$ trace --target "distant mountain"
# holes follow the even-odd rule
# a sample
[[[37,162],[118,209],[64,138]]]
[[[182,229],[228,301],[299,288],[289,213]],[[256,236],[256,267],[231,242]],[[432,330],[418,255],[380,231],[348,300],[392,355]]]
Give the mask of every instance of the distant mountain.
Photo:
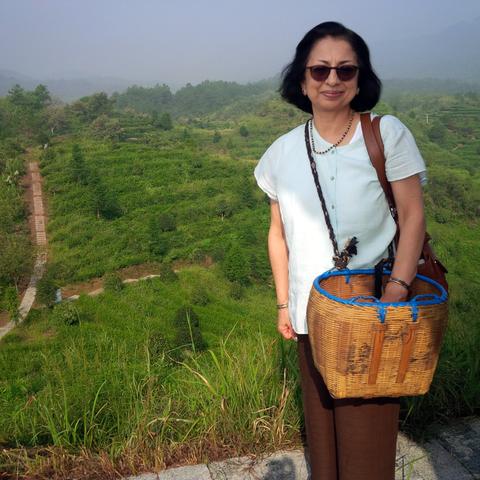
[[[32,89],[40,83],[46,85],[52,95],[59,97],[63,101],[71,101],[96,92],[103,91],[109,94],[117,91],[126,89],[132,82],[127,80],[114,77],[67,78],[47,79],[35,79],[14,71],[0,69],[0,96],[6,95],[11,87],[17,83],[26,89]]]
[[[432,34],[417,36],[411,36],[401,39],[386,38],[380,42],[372,43],[372,53],[374,66],[382,78],[389,78],[402,79],[406,78],[417,79],[433,78],[440,79],[453,79],[461,81],[478,83],[480,79],[480,57],[478,50],[480,43],[480,17],[469,21],[463,21]]]
[[[37,82],[32,78],[13,71],[0,69],[0,96],[6,95],[11,87],[17,83],[21,85],[27,89],[32,89],[41,82]]]

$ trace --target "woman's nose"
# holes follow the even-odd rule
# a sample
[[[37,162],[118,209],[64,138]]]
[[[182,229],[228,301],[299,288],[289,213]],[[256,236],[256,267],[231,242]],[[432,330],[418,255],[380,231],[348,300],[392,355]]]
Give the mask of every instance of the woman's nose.
[[[334,85],[338,83],[339,81],[336,70],[335,69],[331,69],[328,76],[326,80],[326,83],[330,85]]]

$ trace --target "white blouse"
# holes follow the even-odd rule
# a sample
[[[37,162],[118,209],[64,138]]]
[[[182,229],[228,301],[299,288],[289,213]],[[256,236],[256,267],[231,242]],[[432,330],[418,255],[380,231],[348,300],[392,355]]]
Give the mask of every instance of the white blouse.
[[[333,249],[310,167],[304,136],[305,124],[301,124],[276,139],[263,154],[253,172],[259,187],[272,199],[278,201],[289,253],[288,261],[289,311],[293,329],[300,334],[308,333],[306,318],[306,310],[310,289],[315,278],[333,267]],[[326,154],[314,154],[320,183],[340,251],[344,248],[346,241],[355,235],[358,239],[357,252],[350,260],[348,268],[372,268],[380,259],[388,256],[388,247],[395,234],[396,227],[376,172],[368,155],[359,123],[349,144],[335,147]],[[391,182],[419,173],[422,185],[426,183],[426,166],[410,131],[396,116],[384,115],[379,124],[385,151],[387,179]],[[322,138],[313,125],[314,142],[316,150],[324,150],[332,144]],[[377,116],[372,112],[371,117]]]

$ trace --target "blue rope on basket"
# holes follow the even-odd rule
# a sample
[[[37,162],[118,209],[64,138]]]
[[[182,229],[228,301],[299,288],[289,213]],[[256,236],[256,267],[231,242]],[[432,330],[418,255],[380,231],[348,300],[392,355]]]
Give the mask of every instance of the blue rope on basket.
[[[430,293],[417,295],[408,301],[398,302],[382,302],[376,297],[369,295],[360,295],[345,299],[333,295],[320,286],[321,281],[333,276],[344,276],[346,283],[349,283],[352,275],[368,275],[376,273],[374,269],[359,269],[353,270],[345,269],[343,270],[330,270],[316,277],[313,284],[318,292],[330,299],[343,304],[377,309],[380,323],[384,323],[387,311],[387,307],[402,307],[409,306],[412,311],[412,319],[414,323],[418,317],[418,306],[435,305],[442,303],[447,299],[447,293],[443,286],[431,279],[422,275],[417,274],[416,277],[434,286],[440,293],[440,295]],[[384,270],[383,274],[390,274],[391,270]],[[369,302],[361,301],[362,300],[369,300]]]

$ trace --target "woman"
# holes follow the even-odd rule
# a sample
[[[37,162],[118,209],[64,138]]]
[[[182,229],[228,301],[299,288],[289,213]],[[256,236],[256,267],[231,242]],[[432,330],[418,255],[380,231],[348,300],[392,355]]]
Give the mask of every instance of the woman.
[[[394,478],[399,406],[399,398],[347,399],[332,399],[313,363],[306,322],[306,309],[310,288],[315,277],[333,267],[331,243],[310,167],[303,124],[276,139],[264,153],[254,172],[258,185],[271,199],[271,221],[268,237],[268,249],[277,295],[278,331],[284,338],[297,340],[298,354],[309,461],[313,480],[388,480]],[[359,112],[372,110],[380,98],[381,83],[371,67],[368,47],[360,36],[337,22],[325,22],[311,29],[297,46],[293,61],[284,69],[280,91],[283,99],[313,116],[308,137],[331,222],[340,250],[353,235],[358,239],[357,251],[348,264],[349,268],[369,268],[388,255],[388,248],[394,237],[396,228],[375,170],[368,155],[362,135]],[[380,128],[385,150],[387,178],[391,183],[397,207],[401,233],[391,275],[380,301],[402,301],[407,298],[407,287],[414,277],[424,238],[425,226],[421,185],[426,182],[425,165],[411,133],[401,121],[392,115],[381,117]]]

